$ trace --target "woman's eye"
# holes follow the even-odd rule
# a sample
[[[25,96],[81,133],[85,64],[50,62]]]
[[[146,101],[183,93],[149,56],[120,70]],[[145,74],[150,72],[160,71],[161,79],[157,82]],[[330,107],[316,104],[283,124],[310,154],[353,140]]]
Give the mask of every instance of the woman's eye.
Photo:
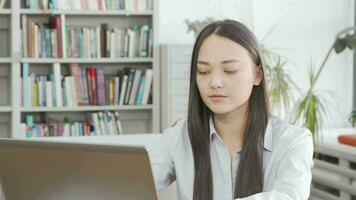
[[[198,71],[199,74],[202,75],[208,74],[208,72],[204,71]]]
[[[236,73],[236,70],[232,71],[224,71],[229,74],[233,74]]]

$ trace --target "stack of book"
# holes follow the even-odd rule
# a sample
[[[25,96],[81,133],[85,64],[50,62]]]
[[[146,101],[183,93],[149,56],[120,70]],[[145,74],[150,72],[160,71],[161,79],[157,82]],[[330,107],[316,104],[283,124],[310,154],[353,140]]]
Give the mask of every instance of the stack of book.
[[[22,15],[22,37],[23,55],[24,57],[43,58],[63,58],[62,51],[62,30],[63,28],[61,23],[60,16],[52,16],[48,23],[36,23],[31,21],[27,19],[27,15]]]
[[[120,121],[118,112],[110,112],[106,111],[104,112],[90,113],[90,121],[76,121],[66,118],[62,121],[58,121],[51,119],[46,120],[46,122],[40,123],[34,123],[34,115],[26,115],[26,123],[22,123],[22,136],[27,138],[36,137],[42,137],[61,136],[65,137],[72,136],[91,136],[110,135],[114,135],[123,134],[122,126]]]
[[[147,25],[135,25],[129,28],[123,28],[109,27],[109,24],[104,23],[99,26],[85,27],[68,27],[63,24],[60,16],[52,16],[48,23],[41,23],[32,21],[26,17],[28,15],[22,15],[22,36],[23,56],[33,58],[61,58],[65,57],[78,58],[103,58],[107,57],[114,58],[126,57],[130,58],[135,57],[152,57],[153,51],[153,34],[152,29]],[[65,43],[63,43],[63,33],[65,33]],[[65,50],[66,56],[62,55]]]
[[[152,10],[152,6],[153,0],[24,0],[24,4],[25,8],[34,9],[38,9],[71,10],[116,10]]]
[[[22,106],[29,107],[59,107],[66,106],[70,107],[96,105],[96,106],[113,105],[147,105],[151,100],[151,96],[153,72],[152,69],[145,69],[145,70],[126,67],[121,70],[115,75],[106,75],[103,68],[96,68],[92,66],[86,67],[80,67],[75,62],[69,65],[71,75],[63,77],[61,74],[61,66],[57,63],[53,64],[53,74],[47,75],[36,75],[33,73],[29,74],[29,65],[25,62],[22,68],[21,91],[21,98]]]
[[[126,29],[122,28],[109,28],[108,24],[102,24],[101,26],[87,27],[66,27],[66,51],[68,57],[81,58],[94,58],[109,57],[113,58],[126,57],[152,57],[152,29],[147,25],[140,26],[136,25],[131,28]]]

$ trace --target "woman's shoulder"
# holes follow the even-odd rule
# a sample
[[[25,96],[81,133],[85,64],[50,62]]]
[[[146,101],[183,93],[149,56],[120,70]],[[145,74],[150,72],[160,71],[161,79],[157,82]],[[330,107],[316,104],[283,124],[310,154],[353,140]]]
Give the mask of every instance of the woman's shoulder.
[[[307,128],[294,125],[279,118],[271,118],[269,124],[270,127],[271,125],[271,132],[274,146],[283,146],[284,148],[293,146],[303,143],[306,145],[308,144],[312,144],[312,136],[311,132]]]
[[[162,137],[163,137],[167,140],[169,140],[174,143],[177,143],[183,139],[185,139],[186,138],[188,134],[187,123],[187,118],[183,118],[179,120],[178,120],[170,127],[164,130],[164,131],[161,136]]]
[[[185,132],[185,131],[187,128],[187,118],[183,118],[178,120],[170,127],[169,127],[163,132],[164,134],[169,132],[170,133],[172,134],[176,133],[180,133]]]

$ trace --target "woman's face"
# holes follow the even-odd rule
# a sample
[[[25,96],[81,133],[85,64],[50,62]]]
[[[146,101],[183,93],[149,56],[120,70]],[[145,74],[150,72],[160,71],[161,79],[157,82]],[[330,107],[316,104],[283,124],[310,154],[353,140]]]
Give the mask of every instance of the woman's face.
[[[216,114],[224,114],[235,110],[247,104],[254,85],[259,85],[262,78],[262,72],[261,67],[257,67],[251,58],[248,51],[244,47],[233,41],[223,37],[212,34],[203,41],[198,55],[197,64],[197,70],[196,79],[198,88],[203,101],[208,106],[210,110]]]

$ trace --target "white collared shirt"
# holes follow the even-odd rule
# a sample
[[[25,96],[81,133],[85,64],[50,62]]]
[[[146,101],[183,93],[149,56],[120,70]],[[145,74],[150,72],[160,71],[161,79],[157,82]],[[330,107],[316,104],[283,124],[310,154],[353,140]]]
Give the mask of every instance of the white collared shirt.
[[[264,140],[263,164],[264,176],[264,185],[263,192],[244,198],[240,198],[240,200],[307,200],[310,192],[312,160],[313,152],[313,146],[312,137],[308,129],[297,127],[284,122],[276,118],[271,118],[268,123]],[[148,150],[153,172],[156,188],[160,190],[165,188],[175,181],[177,186],[178,199],[183,200],[193,200],[194,169],[194,163],[187,125],[187,120],[184,119],[177,122],[175,126],[168,128]],[[234,193],[235,179],[240,158],[240,152],[237,152],[235,158],[231,160],[229,150],[215,130],[214,124],[211,116],[209,126],[211,140],[210,141],[210,152],[212,169],[213,191],[213,200],[232,200]]]

